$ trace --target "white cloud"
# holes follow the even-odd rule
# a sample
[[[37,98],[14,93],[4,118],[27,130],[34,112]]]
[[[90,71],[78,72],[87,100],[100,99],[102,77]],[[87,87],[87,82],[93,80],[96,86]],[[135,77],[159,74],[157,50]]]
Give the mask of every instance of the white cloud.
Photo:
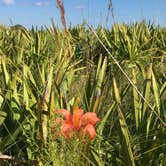
[[[14,0],[3,0],[3,4],[7,5],[11,5],[14,4]]]
[[[49,2],[47,1],[41,2],[43,1],[39,1],[34,4],[37,6],[42,7],[49,6]]]
[[[83,5],[78,5],[80,6],[75,6],[76,9],[81,10],[85,9],[85,6]]]

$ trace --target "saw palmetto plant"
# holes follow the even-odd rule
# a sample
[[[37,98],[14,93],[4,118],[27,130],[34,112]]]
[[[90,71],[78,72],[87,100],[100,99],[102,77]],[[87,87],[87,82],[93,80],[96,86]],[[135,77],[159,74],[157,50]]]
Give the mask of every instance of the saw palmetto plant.
[[[166,52],[165,48],[166,42],[165,38],[166,29],[142,22],[129,25],[123,24],[114,24],[110,30],[99,27],[94,31],[92,28],[87,29],[84,24],[82,25],[67,29],[64,24],[65,32],[55,26],[52,19],[52,27],[38,29],[34,27],[30,30],[20,26],[12,27],[0,27],[0,141],[0,164],[12,165],[16,164],[35,165],[109,165],[159,165],[164,166],[166,163],[166,128],[165,124],[166,120]],[[87,143],[86,140],[79,139],[84,122],[80,120],[78,115],[72,119],[72,116],[76,115],[74,111],[77,108],[83,109],[85,114],[89,112],[96,115],[100,120],[95,127],[95,136],[93,140]],[[71,110],[68,113],[69,121],[62,116],[60,118],[62,122],[57,123],[58,116],[54,111],[59,109]],[[72,139],[67,139],[64,137],[66,133],[72,133],[75,120],[79,123],[77,130],[78,135]],[[86,133],[92,134],[94,129],[86,127]],[[58,124],[55,132],[52,128],[54,123]],[[92,125],[91,121],[88,121],[87,125]],[[63,132],[64,134],[58,134],[58,130]],[[93,136],[86,134],[86,137]]]

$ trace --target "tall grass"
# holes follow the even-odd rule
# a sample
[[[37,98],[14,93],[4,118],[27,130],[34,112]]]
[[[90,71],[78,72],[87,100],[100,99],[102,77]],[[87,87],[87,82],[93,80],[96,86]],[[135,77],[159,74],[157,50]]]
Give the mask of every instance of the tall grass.
[[[166,136],[165,126],[166,116],[166,69],[165,64],[166,60],[165,39],[166,29],[143,22],[128,25],[124,24],[115,25],[109,30],[99,27],[95,31],[97,38],[92,30],[88,29],[83,25],[67,29],[66,32],[62,31],[54,25],[50,28],[42,29],[33,28],[29,30],[19,26],[15,27],[6,27],[0,28],[0,78],[1,82],[0,87],[0,152],[7,155],[14,156],[14,158],[2,159],[4,165],[12,165],[22,162],[26,165],[117,165],[164,165],[166,161],[166,146],[165,142]],[[96,126],[97,134],[96,138],[87,146],[85,142],[81,142],[77,139],[67,140],[62,136],[58,137],[52,129],[56,116],[54,112],[55,109],[64,108],[70,110],[75,106],[83,108],[85,112],[95,112],[101,120]]]

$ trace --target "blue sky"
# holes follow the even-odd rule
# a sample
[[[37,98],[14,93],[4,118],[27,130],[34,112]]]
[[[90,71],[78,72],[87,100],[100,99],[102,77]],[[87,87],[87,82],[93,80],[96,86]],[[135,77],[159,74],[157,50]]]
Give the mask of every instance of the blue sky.
[[[56,25],[61,26],[60,17],[59,12],[56,5],[56,0],[0,0],[0,24],[11,25],[11,19],[13,24],[19,24],[23,25],[27,27],[31,27],[33,25],[41,26],[44,25],[48,26],[52,25],[50,20],[52,16]],[[166,5],[166,0],[112,0],[114,9],[115,22],[123,22],[130,23],[135,21],[139,21],[143,19],[150,20],[155,23],[166,27],[166,11],[165,13]],[[108,21],[107,23],[106,19],[108,12],[108,4],[109,0],[63,0],[65,7],[66,20],[68,25],[71,23],[73,25],[80,24],[84,19],[90,24],[95,26],[98,24],[102,24],[103,26],[107,26],[111,25],[113,21],[110,13]]]

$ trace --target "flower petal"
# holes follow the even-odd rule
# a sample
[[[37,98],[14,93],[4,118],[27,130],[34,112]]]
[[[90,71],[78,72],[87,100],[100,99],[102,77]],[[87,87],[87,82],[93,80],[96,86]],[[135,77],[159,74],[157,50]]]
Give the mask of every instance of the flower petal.
[[[96,113],[92,112],[87,112],[83,115],[82,120],[82,125],[84,126],[89,124],[94,125],[100,120],[97,116]]]
[[[86,136],[88,134],[91,140],[93,140],[95,138],[96,134],[96,132],[94,126],[90,124],[86,125],[86,126],[83,131],[83,135]]]
[[[65,109],[58,109],[54,111],[56,112],[54,113],[60,114],[64,116],[66,121],[70,121],[72,118],[72,114],[70,113],[71,112]]]
[[[81,121],[83,114],[83,110],[81,109],[75,109],[73,113],[72,121],[73,125],[76,130],[80,130],[81,126],[82,120]]]
[[[61,130],[62,135],[66,138],[71,138],[74,134],[74,128],[72,124],[68,123],[62,123]]]

